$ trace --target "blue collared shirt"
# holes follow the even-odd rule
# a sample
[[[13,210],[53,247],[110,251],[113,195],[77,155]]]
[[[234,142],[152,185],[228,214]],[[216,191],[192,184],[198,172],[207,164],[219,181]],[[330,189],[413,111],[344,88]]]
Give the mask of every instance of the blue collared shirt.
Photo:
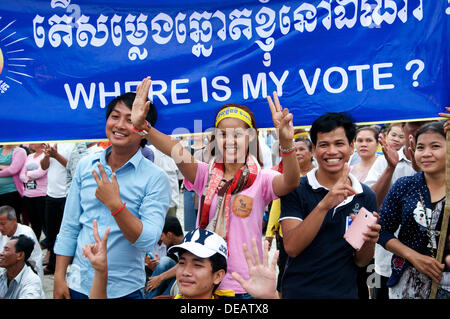
[[[160,237],[169,205],[171,189],[167,175],[158,167],[143,157],[140,148],[131,159],[115,172],[119,185],[122,202],[126,202],[126,206],[129,211],[141,220],[143,227],[142,232],[134,244],[130,242],[124,237],[109,209],[95,197],[97,185],[92,173],[93,169],[99,173],[97,162],[102,164],[108,177],[111,181],[112,170],[106,161],[106,156],[111,152],[111,148],[107,148],[103,153],[90,155],[80,160],[74,175],[67,198],[61,227],[54,248],[56,254],[66,256],[74,256],[67,282],[70,288],[85,295],[89,295],[94,273],[88,259],[82,256],[82,248],[88,243],[94,243],[93,230],[93,220],[97,219],[100,237],[102,237],[107,227],[111,227],[107,245],[108,269],[108,277],[107,294],[110,299],[125,296],[145,286],[145,275],[144,262],[145,252],[153,249]]]

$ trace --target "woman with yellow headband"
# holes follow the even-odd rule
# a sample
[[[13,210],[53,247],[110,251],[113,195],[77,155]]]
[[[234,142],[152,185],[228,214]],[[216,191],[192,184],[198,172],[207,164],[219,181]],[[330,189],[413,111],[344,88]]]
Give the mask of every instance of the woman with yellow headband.
[[[179,142],[151,127],[145,119],[149,106],[147,99],[151,81],[147,76],[137,88],[131,119],[137,131],[161,151],[174,159],[185,179],[186,188],[194,190],[200,197],[197,221],[197,226],[216,232],[226,240],[228,247],[228,271],[220,285],[219,290],[233,289],[237,298],[248,298],[249,296],[241,286],[230,274],[236,272],[247,281],[249,277],[248,268],[242,248],[244,242],[250,248],[252,238],[262,239],[262,227],[261,223],[266,205],[272,200],[289,193],[299,185],[299,167],[296,159],[293,139],[294,131],[292,122],[293,116],[286,108],[282,109],[276,94],[268,99],[274,125],[278,130],[281,154],[283,156],[284,170],[282,174],[271,169],[262,169],[259,160],[259,148],[257,126],[252,112],[245,106],[234,104],[227,104],[218,111],[214,121],[215,127],[211,141],[213,156],[209,164],[195,161],[190,152],[186,151]],[[259,254],[262,257],[262,243],[257,239]]]

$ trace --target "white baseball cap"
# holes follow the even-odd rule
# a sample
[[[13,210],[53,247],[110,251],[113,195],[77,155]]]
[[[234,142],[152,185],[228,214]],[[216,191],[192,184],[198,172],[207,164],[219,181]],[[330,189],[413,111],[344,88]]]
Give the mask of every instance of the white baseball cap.
[[[207,258],[217,253],[221,254],[223,256],[227,259],[228,255],[227,245],[225,241],[222,237],[215,233],[202,228],[198,228],[191,231],[186,234],[181,244],[172,246],[168,250],[168,252],[175,253],[179,252],[181,248],[182,249],[186,250],[197,256],[201,258]]]

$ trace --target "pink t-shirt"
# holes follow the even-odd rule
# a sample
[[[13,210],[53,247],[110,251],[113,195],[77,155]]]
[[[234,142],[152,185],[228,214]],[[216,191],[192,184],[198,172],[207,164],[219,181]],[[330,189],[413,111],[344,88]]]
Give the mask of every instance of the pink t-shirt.
[[[245,280],[249,280],[248,266],[243,251],[242,244],[246,243],[251,252],[251,239],[255,237],[258,247],[260,255],[262,259],[262,223],[265,207],[273,200],[278,198],[274,193],[272,187],[272,179],[281,173],[270,169],[262,169],[252,185],[237,195],[231,203],[232,211],[229,216],[229,222],[228,245],[229,255],[227,263],[227,273],[219,286],[218,290],[229,289],[234,290],[236,294],[246,293],[239,283],[232,278],[231,274],[235,272],[239,273]],[[198,162],[198,166],[194,185],[185,179],[185,185],[186,189],[195,191],[200,196],[207,185],[208,179],[208,163]],[[212,200],[209,215],[209,221],[211,221],[216,213],[217,201],[217,193]],[[236,200],[245,204],[244,209],[239,209],[238,204],[234,205]],[[200,214],[198,214],[196,224],[198,228]],[[251,204],[251,210],[247,209]]]
[[[35,154],[33,153],[29,154],[24,164],[20,173],[20,178],[24,185],[24,192],[23,196],[34,198],[35,197],[39,197],[46,196],[47,192],[47,183],[48,185],[47,172],[49,170],[43,170],[41,167],[40,162],[45,155],[44,152],[35,158]],[[33,179],[35,181],[28,182],[29,179]]]

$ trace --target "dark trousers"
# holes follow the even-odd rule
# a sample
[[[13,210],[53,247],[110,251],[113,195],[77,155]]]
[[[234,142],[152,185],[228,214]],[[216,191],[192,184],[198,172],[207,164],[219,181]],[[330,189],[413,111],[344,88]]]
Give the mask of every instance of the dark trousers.
[[[367,284],[367,280],[370,274],[367,271],[368,266],[364,267],[358,267],[357,276],[358,295],[358,299],[363,300],[368,300],[369,298],[369,289]],[[372,262],[373,264],[373,259]]]
[[[389,279],[389,277],[386,277],[379,275],[380,277],[380,283],[381,283],[380,287],[374,287],[373,296],[374,299],[381,300],[389,300],[389,289],[386,285]]]
[[[49,263],[48,261],[47,269],[55,271],[56,257],[53,250],[57,235],[59,232],[63,216],[66,197],[60,198],[53,198],[49,196],[46,196],[45,203],[45,220],[47,231],[47,248],[50,252]]]
[[[279,258],[277,262],[279,268],[279,272],[277,280],[277,291],[281,293],[282,277],[283,277],[286,264],[288,256],[284,248],[284,244],[283,239],[279,234],[278,230],[276,233],[275,231],[277,248],[279,251]]]
[[[24,207],[27,212],[32,228],[39,242],[42,231],[43,229],[46,235],[46,227],[44,227],[45,221],[45,206],[46,198],[45,196],[33,197],[28,197],[24,196],[23,201]]]
[[[11,206],[15,211],[18,224],[22,222],[21,221],[20,215],[22,211],[22,198],[19,193],[19,192],[15,191],[15,192],[6,193],[0,195],[0,206],[4,206],[6,205]]]

